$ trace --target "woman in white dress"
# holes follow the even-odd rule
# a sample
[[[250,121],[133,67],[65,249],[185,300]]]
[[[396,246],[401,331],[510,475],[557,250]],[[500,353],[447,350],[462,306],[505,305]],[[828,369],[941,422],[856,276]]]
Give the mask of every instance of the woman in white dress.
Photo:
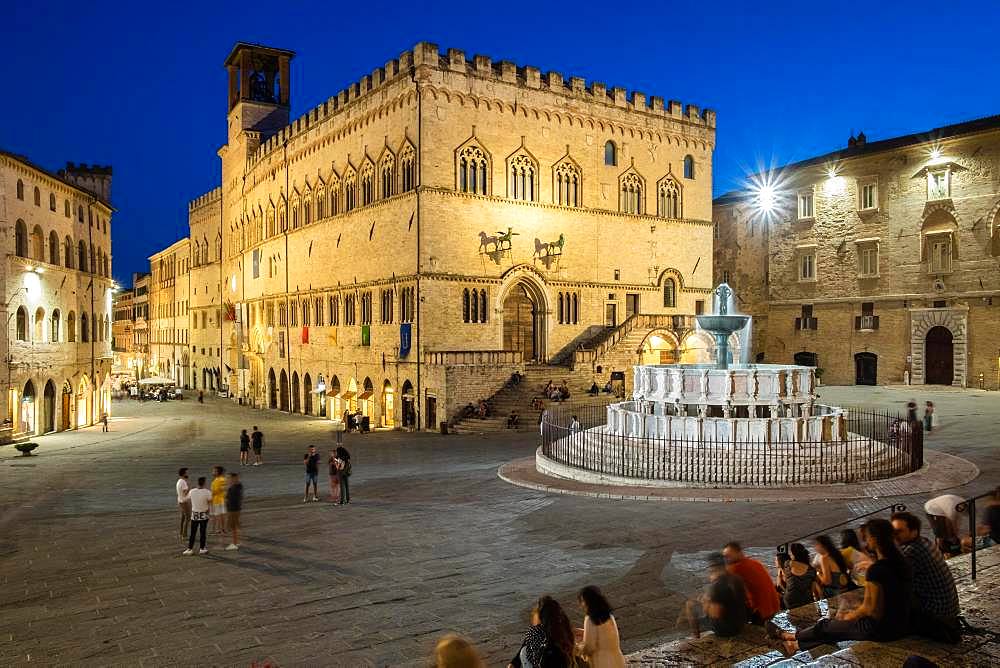
[[[609,603],[597,586],[587,586],[580,591],[578,599],[585,616],[583,629],[577,629],[577,646],[578,654],[583,657],[591,668],[625,668],[626,662],[620,647],[619,631]]]

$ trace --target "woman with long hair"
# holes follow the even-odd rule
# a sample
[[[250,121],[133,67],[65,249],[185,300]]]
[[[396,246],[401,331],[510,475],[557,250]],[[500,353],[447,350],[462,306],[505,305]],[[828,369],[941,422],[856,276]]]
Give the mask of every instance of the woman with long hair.
[[[818,556],[818,566],[819,582],[822,587],[822,596],[827,598],[841,594],[850,588],[851,582],[849,578],[850,566],[842,554],[835,546],[831,538],[825,534],[815,537],[814,547]]]
[[[330,500],[335,505],[339,505],[340,497],[340,468],[342,463],[338,456],[336,451],[332,451],[329,455],[328,460],[328,467],[330,490]]]
[[[802,543],[793,543],[789,549],[791,559],[784,566],[784,579],[785,588],[783,600],[787,609],[791,609],[809,604],[815,601],[821,592],[818,582],[817,572],[810,563],[810,559],[808,551]]]
[[[350,453],[342,446],[338,446],[335,451],[339,475],[340,505],[347,505],[350,501],[349,479],[352,474],[352,466]]]
[[[822,644],[851,640],[891,641],[908,634],[912,577],[910,568],[894,542],[893,526],[886,519],[871,519],[865,525],[868,547],[876,553],[878,559],[868,570],[862,603],[853,610],[841,609],[835,619],[825,619],[813,626],[793,632],[784,632],[770,621],[767,626],[769,635],[782,640],[786,654],[791,655],[801,650],[807,650]]]
[[[584,628],[577,632],[579,642],[577,646],[578,653],[587,663],[590,668],[625,668],[626,662],[621,650],[619,632],[610,604],[599,589],[595,586],[586,586],[579,592],[578,601],[584,613]]]
[[[525,634],[524,639],[518,653],[510,662],[509,668],[571,668],[574,664],[575,645],[573,629],[568,618],[558,602],[550,596],[545,595],[538,600],[531,613],[531,625]]]

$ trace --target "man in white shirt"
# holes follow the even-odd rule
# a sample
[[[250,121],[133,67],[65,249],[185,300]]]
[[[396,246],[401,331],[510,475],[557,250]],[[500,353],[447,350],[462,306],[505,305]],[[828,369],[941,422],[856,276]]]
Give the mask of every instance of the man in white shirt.
[[[181,467],[178,472],[178,479],[176,483],[176,490],[177,502],[180,512],[180,536],[181,540],[185,540],[188,536],[188,532],[191,515],[191,504],[188,497],[189,489],[187,467]]]
[[[188,548],[181,554],[186,555],[193,554],[194,543],[196,534],[200,531],[200,545],[199,554],[206,554],[208,551],[206,547],[206,535],[212,496],[211,490],[205,487],[206,478],[201,476],[198,480],[198,487],[188,493],[191,505],[191,527]]]

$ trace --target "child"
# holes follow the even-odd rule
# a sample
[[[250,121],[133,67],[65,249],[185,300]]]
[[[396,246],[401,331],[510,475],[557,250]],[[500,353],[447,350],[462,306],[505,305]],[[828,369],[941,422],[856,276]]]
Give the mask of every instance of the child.
[[[926,401],[924,414],[923,418],[925,431],[930,432],[934,423],[934,405],[932,401]]]

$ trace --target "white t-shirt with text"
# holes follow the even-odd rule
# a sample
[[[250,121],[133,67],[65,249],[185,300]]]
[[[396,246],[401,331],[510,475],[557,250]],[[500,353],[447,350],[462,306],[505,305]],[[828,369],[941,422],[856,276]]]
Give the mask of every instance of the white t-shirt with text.
[[[189,492],[189,498],[192,504],[192,519],[195,519],[198,513],[208,514],[210,508],[212,496],[211,490],[206,488],[195,488]]]

